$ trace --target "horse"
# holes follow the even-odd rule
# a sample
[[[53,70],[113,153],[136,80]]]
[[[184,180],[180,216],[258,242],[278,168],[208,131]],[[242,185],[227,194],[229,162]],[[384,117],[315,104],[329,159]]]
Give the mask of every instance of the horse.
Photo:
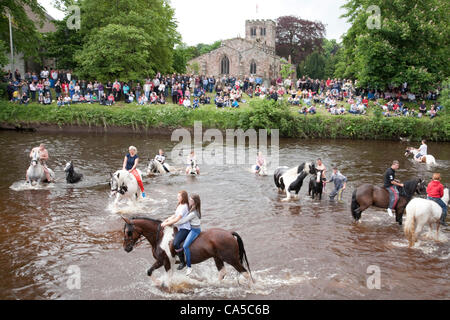
[[[83,174],[75,172],[74,168],[73,163],[72,161],[69,161],[66,165],[64,169],[64,170],[66,173],[66,179],[67,183],[73,184],[78,182],[82,179],[83,175]]]
[[[351,210],[352,215],[356,222],[361,218],[362,212],[371,206],[387,209],[389,205],[389,192],[384,187],[380,187],[369,184],[365,184],[355,189],[352,195]],[[396,213],[396,221],[402,226],[402,217],[406,206],[409,202],[414,194],[415,193],[420,195],[426,193],[426,183],[421,179],[413,179],[404,183],[404,187],[398,187],[400,196],[395,209]]]
[[[42,182],[47,183],[51,183],[48,180],[44,170],[44,166],[41,164],[40,159],[39,152],[35,151],[34,151],[32,155],[32,159],[29,167],[26,174],[27,179],[27,183],[31,183],[35,182],[39,183]],[[55,176],[54,172],[51,169],[47,168],[47,169],[52,180],[54,180]]]
[[[431,165],[436,165],[436,161],[435,157],[429,154],[427,155],[422,156],[420,160],[417,159],[416,156],[419,152],[417,149],[410,147],[409,146],[406,150],[405,155],[407,157],[411,155],[413,155],[413,157],[416,162],[425,163]]]
[[[120,170],[111,175],[110,183],[111,191],[111,196],[115,196],[114,205],[117,205],[121,199],[125,198],[130,200],[135,201],[142,199],[142,195],[137,181],[135,177],[130,173],[126,170]],[[138,173],[142,181],[142,174],[140,170],[136,169]]]
[[[254,282],[251,273],[248,260],[242,239],[238,233],[226,231],[222,229],[215,228],[200,232],[200,234],[190,246],[192,264],[197,264],[213,257],[216,266],[219,272],[219,281],[223,280],[226,274],[224,261],[232,266],[249,281]],[[170,276],[169,282],[173,275],[173,270],[176,254],[173,245],[173,239],[178,229],[168,226],[161,229],[161,221],[144,217],[134,217],[129,219],[122,217],[125,222],[123,247],[126,252],[130,253],[138,241],[147,239],[152,248],[152,253],[156,261],[147,271],[147,275],[151,278],[153,271],[163,266]],[[243,265],[245,259],[247,270]]]
[[[312,200],[313,199],[314,199],[316,194],[320,195],[319,196],[319,201],[320,199],[321,201],[324,184],[323,185],[322,174],[323,170],[316,170],[316,177],[312,177],[310,180],[309,184],[309,188],[308,195],[310,195],[310,197],[312,192]]]
[[[406,207],[406,217],[404,229],[405,235],[409,242],[409,247],[413,246],[424,225],[428,224],[431,232],[434,223],[436,226],[436,239],[439,240],[439,235],[440,219],[442,215],[442,209],[435,201],[419,198],[415,198],[410,201]],[[442,200],[447,206],[449,202],[449,189],[445,187]]]
[[[198,175],[199,173],[199,169],[197,163],[195,159],[190,159],[190,163],[189,166],[186,171],[187,175]]]
[[[163,174],[170,173],[172,170],[171,166],[170,166],[166,163],[164,163],[164,166],[158,161],[154,159],[151,159],[149,162],[147,169],[147,175],[156,174]],[[163,168],[166,167],[168,171],[167,171]]]
[[[287,167],[281,167],[275,170],[274,175],[274,182],[277,187],[279,192],[286,192],[287,197],[281,201],[289,201],[291,198],[291,192],[295,190],[295,197],[298,197],[299,192],[303,184],[303,180],[307,177],[308,174],[316,174],[316,169],[314,165],[310,162],[306,162],[298,166],[290,169]]]
[[[267,169],[265,165],[261,166],[258,171],[256,168],[256,165],[253,165],[252,168],[252,172],[261,176],[267,176]]]

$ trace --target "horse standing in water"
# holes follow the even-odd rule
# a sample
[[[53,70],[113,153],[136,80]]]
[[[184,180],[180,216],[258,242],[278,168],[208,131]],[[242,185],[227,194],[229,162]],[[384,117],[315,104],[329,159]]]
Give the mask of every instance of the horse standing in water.
[[[442,215],[442,208],[437,203],[432,200],[418,198],[411,200],[406,207],[406,217],[404,231],[409,243],[409,247],[413,247],[418,235],[427,223],[430,228],[430,232],[432,229],[432,224],[436,225],[436,239],[439,240],[440,219]],[[449,202],[449,189],[445,187],[442,200],[447,206]]]
[[[313,198],[314,200],[315,196],[315,195],[319,195],[319,200],[321,200],[324,186],[322,179],[322,174],[323,170],[317,170],[316,175],[316,177],[312,177],[310,180],[309,184],[309,188],[308,195],[310,195],[310,197],[312,192],[312,200]]]
[[[352,195],[351,210],[354,220],[358,221],[361,217],[362,212],[371,206],[387,209],[389,205],[389,193],[385,188],[376,186],[369,184],[364,184],[356,189]],[[398,188],[400,196],[395,209],[396,213],[396,221],[402,226],[402,218],[405,208],[415,193],[420,195],[426,193],[426,183],[421,179],[413,179],[415,180],[406,181],[403,188]]]
[[[139,185],[136,179],[132,174],[125,170],[120,170],[111,175],[110,185],[111,189],[111,196],[115,196],[114,205],[117,205],[122,198],[127,198],[130,200],[134,201],[142,199],[142,193],[139,187]],[[142,174],[140,170],[136,169],[141,179],[142,181]]]
[[[435,157],[429,154],[421,157],[421,160],[417,160],[417,158],[416,157],[419,152],[417,149],[410,147],[409,146],[406,150],[405,155],[407,157],[411,155],[413,155],[413,157],[416,162],[425,163],[429,165],[436,165],[436,161]]]
[[[39,183],[42,182],[49,183],[46,176],[43,165],[41,164],[40,159],[39,153],[36,150],[32,155],[32,159],[29,167],[26,174],[27,179],[27,183],[31,183],[35,182]],[[48,167],[47,169],[52,180],[53,178],[54,181],[55,176],[54,172],[50,169]]]
[[[204,232],[201,232],[197,239],[190,245],[192,264],[198,264],[210,258],[214,259],[217,268],[219,272],[219,280],[223,279],[226,273],[224,263],[225,262],[231,265],[240,273],[253,283],[250,269],[243,242],[240,236],[235,232],[231,232],[220,229],[210,229]],[[131,252],[138,241],[142,237],[146,238],[151,245],[153,256],[156,261],[147,272],[147,275],[151,277],[154,270],[164,266],[166,272],[170,272],[170,279],[173,274],[173,267],[175,263],[176,254],[172,243],[176,230],[172,227],[161,228],[161,221],[148,218],[136,217],[129,219],[122,217],[125,222],[123,247],[126,252]],[[244,258],[246,263],[248,270],[243,266]]]
[[[304,179],[310,174],[316,174],[316,169],[314,165],[310,162],[306,162],[298,166],[290,169],[287,167],[281,167],[275,170],[274,175],[274,182],[277,187],[279,192],[285,191],[288,198],[286,198],[281,201],[289,201],[291,198],[291,192],[295,190],[295,197],[297,198],[301,188],[303,184]]]

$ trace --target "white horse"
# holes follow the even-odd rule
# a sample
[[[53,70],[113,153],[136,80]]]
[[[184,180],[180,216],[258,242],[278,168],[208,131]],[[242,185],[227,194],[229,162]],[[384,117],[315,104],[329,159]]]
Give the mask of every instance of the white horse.
[[[162,174],[171,173],[173,170],[173,168],[169,165],[166,163],[164,163],[164,166],[158,161],[154,159],[151,159],[147,167],[147,175],[156,174]],[[169,172],[168,172],[163,168],[166,167]]]
[[[195,159],[190,159],[190,163],[186,169],[186,174],[189,175],[198,175],[199,173],[199,168]]]
[[[261,166],[258,171],[256,168],[256,165],[253,165],[252,168],[252,172],[261,176],[267,176],[267,169],[265,165]]]
[[[442,209],[435,201],[419,198],[415,198],[410,201],[406,207],[406,219],[404,229],[405,234],[409,242],[409,247],[412,247],[417,239],[417,237],[422,230],[424,225],[428,224],[431,232],[432,226],[434,223],[436,227],[436,239],[439,240],[439,235],[440,219],[442,215]],[[448,206],[449,198],[449,189],[445,187],[442,201]]]
[[[414,159],[416,162],[425,163],[431,165],[436,165],[436,161],[435,157],[429,154],[421,157],[418,160],[416,157],[419,152],[417,149],[411,147],[407,147],[405,155],[406,157],[412,154]]]
[[[130,173],[126,170],[120,170],[111,175],[110,185],[111,189],[111,196],[115,196],[114,205],[118,204],[120,200],[125,199],[130,200],[134,202],[138,200],[142,199],[142,194],[137,181],[134,175]],[[136,169],[141,179],[142,181],[142,174],[140,170]]]
[[[26,174],[27,182],[28,183],[38,182],[36,183],[44,182],[49,183],[49,182],[45,173],[44,166],[41,164],[40,159],[39,152],[35,151],[34,151],[32,155],[32,159],[29,167]],[[51,169],[47,168],[48,171],[52,180],[54,180],[55,176],[54,172]]]

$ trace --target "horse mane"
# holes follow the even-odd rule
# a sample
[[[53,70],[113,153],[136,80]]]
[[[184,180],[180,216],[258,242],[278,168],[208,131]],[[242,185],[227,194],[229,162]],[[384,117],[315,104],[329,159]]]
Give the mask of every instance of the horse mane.
[[[135,217],[131,217],[131,220],[145,220],[160,224],[163,222],[160,220],[155,219],[147,217],[133,216]]]
[[[298,174],[300,174],[305,168],[306,163],[301,164],[298,168],[297,173]]]
[[[400,187],[399,189],[400,193],[404,196],[409,200],[412,198],[416,189],[417,185],[420,181],[420,179],[414,179],[412,180],[406,181],[403,188]]]

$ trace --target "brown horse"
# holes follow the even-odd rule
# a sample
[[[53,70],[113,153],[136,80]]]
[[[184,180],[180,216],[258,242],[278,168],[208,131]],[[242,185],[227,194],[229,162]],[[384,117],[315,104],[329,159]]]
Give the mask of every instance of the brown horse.
[[[253,282],[250,269],[243,242],[240,236],[235,232],[231,232],[220,229],[210,229],[201,233],[195,241],[190,246],[192,264],[198,264],[210,258],[214,259],[217,268],[219,272],[219,280],[223,279],[225,275],[225,270],[224,261],[232,266],[240,273]],[[177,229],[170,227],[161,228],[161,221],[143,217],[134,217],[130,219],[122,217],[125,222],[124,231],[124,240],[123,247],[126,252],[131,252],[138,241],[143,237],[148,240],[151,245],[153,255],[156,261],[147,272],[147,275],[151,277],[154,270],[164,266],[166,272],[170,272],[170,276],[172,276],[176,253],[173,247],[173,238]],[[243,263],[244,258],[246,263],[248,270],[244,268]]]
[[[364,184],[356,189],[352,194],[351,211],[355,221],[358,221],[361,217],[362,212],[371,206],[387,209],[389,205],[389,193],[385,188],[376,186],[369,184]],[[423,194],[426,192],[426,183],[421,179],[416,179],[405,182],[403,188],[399,187],[398,188],[400,196],[395,209],[396,213],[396,221],[402,226],[402,218],[406,206],[411,199],[414,193]]]

